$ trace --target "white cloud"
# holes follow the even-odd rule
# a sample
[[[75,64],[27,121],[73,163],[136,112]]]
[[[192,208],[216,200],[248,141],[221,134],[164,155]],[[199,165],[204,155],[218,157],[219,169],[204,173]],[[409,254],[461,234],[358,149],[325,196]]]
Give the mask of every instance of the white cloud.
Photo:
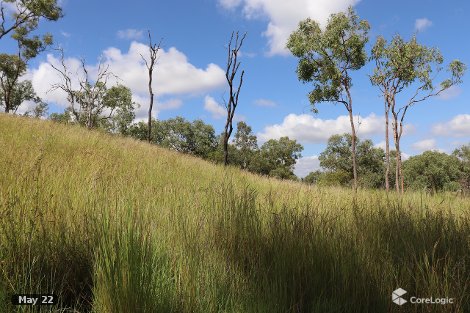
[[[181,107],[183,103],[181,99],[172,98],[174,99],[170,99],[163,102],[158,102],[157,104],[157,108],[160,110],[172,110],[177,109]]]
[[[462,114],[456,116],[451,120],[443,123],[439,123],[433,126],[432,130],[434,134],[439,136],[462,137],[470,137],[470,114]]]
[[[70,38],[71,36],[71,34],[67,32],[63,31],[60,32],[62,36],[66,38]]]
[[[415,31],[418,32],[422,32],[426,30],[427,29],[433,25],[432,21],[426,18],[418,18],[420,19],[416,19],[415,24]]]
[[[380,142],[375,145],[374,146],[374,147],[383,149],[384,151],[386,148],[386,141],[382,141]]]
[[[417,150],[417,151],[421,152],[429,150],[433,150],[436,149],[436,140],[434,139],[427,139],[419,141],[411,145],[413,149]]]
[[[302,178],[308,175],[309,173],[320,169],[320,162],[317,155],[314,156],[304,157],[297,160],[294,170],[295,175],[301,178]]]
[[[117,37],[121,39],[132,40],[137,40],[142,39],[143,35],[143,31],[142,30],[130,29],[127,29],[123,30],[119,30],[117,33]]]
[[[205,96],[204,108],[205,110],[211,113],[213,118],[216,119],[220,119],[224,117],[227,113],[226,109],[215,101],[215,99],[209,96]]]
[[[200,94],[213,89],[223,86],[225,82],[225,71],[221,69],[218,65],[211,63],[204,69],[197,68],[189,62],[185,54],[172,47],[166,51],[162,48],[158,54],[158,61],[154,69],[155,92],[158,96],[167,95],[190,94]],[[110,69],[124,81],[133,91],[142,93],[147,91],[147,81],[146,68],[143,62],[141,55],[148,56],[148,49],[147,45],[135,42],[132,42],[128,52],[124,54],[118,49],[114,48],[110,48],[104,51],[104,56],[106,63],[110,64]]]
[[[253,52],[251,52],[239,51],[239,55],[237,55],[241,58],[253,58],[257,56],[257,53]]]
[[[441,93],[439,94],[439,98],[443,100],[450,100],[456,98],[462,93],[462,89],[458,86],[454,86],[456,85],[452,86]]]
[[[148,120],[149,98],[147,94],[147,96],[142,96],[135,94],[132,95],[132,100],[140,106],[135,109],[135,122],[146,121]],[[153,117],[158,118],[158,115],[160,111],[157,106],[155,106],[153,112]]]
[[[22,115],[29,111],[31,111],[38,105],[33,101],[24,101],[18,108],[15,114]]]
[[[244,15],[247,19],[263,19],[267,18],[269,20],[267,28],[263,34],[268,38],[269,48],[269,55],[274,55],[278,54],[285,55],[289,53],[285,47],[288,37],[297,27],[299,22],[309,17],[317,21],[322,25],[326,25],[328,17],[333,13],[344,11],[351,5],[357,4],[360,0],[257,0],[218,0],[220,5],[228,10],[232,10],[237,7],[241,7]]]
[[[225,72],[217,65],[211,63],[204,69],[198,68],[191,64],[185,54],[175,48],[165,49],[160,50],[158,61],[154,70],[153,88],[155,93],[158,107],[158,99],[164,96],[197,95],[222,87],[225,83]],[[119,77],[119,82],[131,89],[135,101],[143,105],[148,104],[148,73],[141,56],[148,56],[148,47],[144,44],[132,42],[128,51],[124,53],[120,50],[112,47],[107,49],[103,52],[103,62],[109,66],[109,70]],[[49,53],[46,62],[41,63],[38,67],[29,71],[26,78],[32,80],[33,86],[38,95],[46,102],[55,103],[63,107],[68,105],[65,93],[58,90],[50,91],[52,85],[60,82],[60,77],[49,63],[60,66],[60,59]],[[78,80],[75,74],[79,72],[80,60],[76,58],[67,58],[65,62],[69,71],[74,77],[74,85],[78,87]],[[98,64],[86,65],[92,77],[96,77]],[[170,103],[162,103],[164,110],[166,106],[174,107],[181,105],[176,99]],[[116,79],[110,79],[109,85],[116,83]]]
[[[219,0],[219,4],[224,8],[227,9],[233,9],[240,5],[242,1],[243,0]]]
[[[36,68],[28,71],[24,78],[31,80],[34,89],[38,96],[44,101],[48,103],[54,103],[65,108],[68,105],[66,93],[59,89],[55,90],[51,90],[53,84],[61,83],[61,78],[57,72],[52,68],[51,64],[61,69],[60,60],[49,54],[47,57],[47,62],[43,62]],[[75,58],[66,58],[64,61],[69,72],[72,73],[73,79],[72,84],[74,88],[79,88],[79,84],[78,79],[74,73],[77,73],[80,67],[80,61]]]
[[[266,141],[270,139],[277,139],[283,136],[288,136],[289,138],[298,140],[304,143],[325,143],[331,135],[337,134],[350,133],[350,124],[349,117],[345,115],[340,116],[335,119],[324,120],[307,114],[295,115],[297,114],[290,114],[284,118],[282,123],[265,127],[264,131],[258,134],[260,141]],[[360,137],[382,133],[383,129],[384,121],[383,117],[379,117],[374,114],[371,114],[364,118],[357,116],[354,117],[357,132]],[[359,119],[359,125],[356,123]]]
[[[257,106],[268,107],[274,107],[278,105],[273,101],[268,99],[262,99],[262,98],[254,101],[254,102]]]

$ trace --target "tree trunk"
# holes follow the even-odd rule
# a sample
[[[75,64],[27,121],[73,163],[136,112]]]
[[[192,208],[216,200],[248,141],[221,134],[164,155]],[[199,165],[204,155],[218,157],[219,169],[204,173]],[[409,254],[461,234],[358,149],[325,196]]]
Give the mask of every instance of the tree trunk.
[[[357,140],[353,117],[353,107],[352,98],[348,86],[344,86],[347,88],[345,88],[348,98],[349,102],[346,107],[348,111],[349,115],[350,122],[351,128],[352,142],[352,146],[351,150],[352,154],[353,176],[353,188],[355,192],[357,192],[358,184],[357,170],[356,151],[356,142]]]
[[[224,151],[224,166],[227,166],[228,164],[228,143],[227,132],[225,132],[224,135],[224,141],[223,145]]]
[[[152,118],[152,112],[154,101],[154,96],[152,86],[152,77],[153,65],[152,68],[149,69],[149,82],[148,86],[150,98],[150,102],[148,114],[148,134],[147,136],[148,142],[151,142],[151,138]]]
[[[89,105],[88,109],[88,113],[87,128],[90,129],[91,129],[93,125],[92,122],[92,112],[91,105]]]
[[[402,195],[404,192],[404,177],[402,169],[402,161],[401,150],[399,154],[398,153],[399,158],[399,162],[398,164],[400,176],[400,184],[401,191]],[[403,132],[403,120],[401,120],[400,123],[400,127],[398,137],[398,143],[399,145]],[[406,114],[406,111],[403,113]],[[403,116],[404,118],[404,115]]]
[[[400,168],[401,156],[400,146],[398,134],[397,123],[397,119],[395,113],[394,116],[393,128],[394,136],[394,140],[396,153],[396,157],[395,178],[395,187],[398,194],[400,191],[400,180],[401,172]]]
[[[352,141],[352,153],[353,173],[353,180],[354,178],[353,184],[353,188],[355,192],[357,192],[358,184],[357,170],[356,153],[356,132],[354,124],[352,108],[347,111],[349,111],[349,115],[351,127]]]
[[[3,98],[5,105],[5,113],[7,114],[9,113],[11,109],[10,108],[10,94],[8,90],[5,90],[5,89],[2,85],[2,89],[4,90]]]
[[[386,164],[385,179],[385,183],[386,191],[389,192],[390,186],[389,180],[390,170],[390,155],[389,134],[389,109],[390,107],[388,103],[388,99],[386,99],[385,104],[385,143],[386,149],[385,154]]]
[[[233,127],[229,116],[227,119],[227,121],[225,126],[224,139],[223,145],[224,151],[224,165],[227,166],[229,162],[228,159],[228,141],[230,137],[233,130]]]

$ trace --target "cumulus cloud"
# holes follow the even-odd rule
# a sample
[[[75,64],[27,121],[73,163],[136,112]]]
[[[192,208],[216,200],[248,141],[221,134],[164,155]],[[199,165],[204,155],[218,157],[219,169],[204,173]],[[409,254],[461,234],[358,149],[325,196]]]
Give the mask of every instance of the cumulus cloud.
[[[258,99],[254,101],[255,105],[263,107],[274,107],[278,105],[273,101],[268,99],[267,99]]]
[[[308,175],[309,173],[320,169],[320,162],[317,155],[314,156],[304,157],[297,160],[297,162],[294,169],[294,174],[299,177],[302,178]]]
[[[158,102],[157,104],[157,108],[158,108],[161,110],[172,110],[177,109],[181,107],[183,103],[181,99],[178,99],[174,98],[162,102]]]
[[[268,55],[274,55],[278,54],[285,55],[289,53],[285,47],[288,37],[297,27],[299,22],[309,17],[317,21],[322,25],[326,25],[328,17],[333,13],[344,11],[351,5],[355,5],[360,0],[292,0],[288,1],[282,0],[219,0],[219,4],[224,8],[231,10],[240,7],[246,19],[268,19],[268,25],[263,35],[268,38],[269,51]]]
[[[225,71],[216,64],[211,63],[204,69],[198,68],[191,64],[185,54],[172,47],[166,51],[162,48],[158,54],[158,61],[154,70],[155,92],[158,96],[167,95],[190,94],[200,94],[219,87],[223,86],[225,82]],[[149,52],[147,45],[140,43],[132,42],[128,52],[123,54],[119,49],[114,48],[110,48],[104,51],[105,63],[110,64],[110,69],[124,81],[129,87],[137,92],[146,92],[147,88],[147,83],[146,68],[141,56],[148,57]]]
[[[384,151],[386,148],[386,141],[382,141],[374,145],[374,147],[383,149]]]
[[[212,114],[213,119],[220,119],[224,117],[227,113],[226,109],[215,101],[215,99],[209,96],[205,97],[204,105],[204,109]]]
[[[443,123],[439,123],[433,126],[432,131],[435,135],[441,136],[460,137],[470,137],[470,114],[462,114],[456,116],[449,121]]]
[[[154,70],[153,90],[156,96],[156,110],[173,109],[181,106],[182,102],[173,97],[184,95],[199,95],[224,86],[225,80],[225,72],[217,65],[210,63],[205,69],[197,67],[190,63],[186,55],[174,48],[166,50],[160,49],[159,58]],[[133,94],[133,100],[143,105],[148,104],[148,76],[146,67],[141,56],[148,56],[148,47],[142,43],[132,42],[128,51],[123,53],[120,49],[110,47],[103,52],[102,61],[105,66],[109,66],[109,70],[120,78],[117,80],[112,78],[109,82],[110,86],[118,82],[130,88]],[[46,62],[41,63],[37,68],[32,69],[27,73],[26,78],[31,80],[36,93],[46,102],[55,103],[65,108],[68,104],[65,93],[60,90],[51,90],[52,85],[61,82],[61,78],[50,64],[60,67],[60,61],[56,56],[49,54]],[[78,78],[76,73],[80,73],[80,60],[76,58],[66,58],[65,63],[74,80],[73,85],[78,89]],[[88,64],[87,67],[92,79],[96,77],[98,69],[98,64]],[[171,99],[160,103],[159,99],[170,97]],[[143,114],[145,109],[141,108],[136,115]]]
[[[52,90],[52,85],[61,83],[61,78],[57,72],[52,68],[51,64],[61,69],[60,60],[50,54],[47,57],[47,62],[43,62],[36,68],[29,70],[25,77],[25,79],[31,80],[34,89],[38,96],[44,101],[48,103],[54,103],[64,108],[68,106],[67,96],[65,92],[59,89],[55,90]],[[64,62],[73,79],[72,84],[73,88],[79,88],[79,83],[77,75],[74,73],[78,73],[81,65],[80,60],[75,58],[66,58]]]
[[[142,30],[130,29],[127,29],[123,30],[119,30],[117,33],[117,37],[121,39],[130,40],[138,40],[142,38],[143,36],[143,32]]]
[[[412,148],[420,152],[426,151],[428,150],[432,150],[436,149],[436,140],[434,139],[426,139],[414,143],[413,145],[412,143]]]
[[[426,30],[427,29],[433,25],[432,21],[426,18],[418,18],[420,19],[416,19],[415,24],[415,31],[418,32],[422,32]]]
[[[16,114],[21,115],[26,114],[24,113],[29,112],[33,110],[37,105],[34,101],[24,101],[18,108],[16,112]]]
[[[284,118],[283,123],[267,126],[258,136],[262,142],[271,139],[277,139],[284,136],[288,136],[289,138],[298,140],[304,143],[326,143],[329,137],[335,134],[350,133],[350,124],[349,117],[345,115],[340,116],[335,119],[329,119],[325,120],[320,118],[313,117],[312,115],[304,114],[298,115],[294,114],[290,114]],[[357,132],[359,137],[378,134],[383,132],[384,119],[373,114],[363,118],[359,116],[354,117]]]

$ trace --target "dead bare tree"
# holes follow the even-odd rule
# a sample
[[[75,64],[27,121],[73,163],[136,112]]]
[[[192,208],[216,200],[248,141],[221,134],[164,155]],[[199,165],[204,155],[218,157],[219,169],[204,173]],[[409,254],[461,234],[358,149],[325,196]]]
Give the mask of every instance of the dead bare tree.
[[[152,117],[152,113],[154,101],[154,95],[152,86],[153,78],[153,71],[155,64],[157,60],[157,55],[161,47],[162,39],[158,44],[153,44],[150,31],[148,31],[149,43],[149,55],[150,59],[149,61],[141,55],[142,58],[147,68],[148,72],[149,79],[148,86],[150,101],[148,115],[148,133],[147,138],[150,143],[151,140],[151,135]]]
[[[238,105],[239,96],[242,85],[243,84],[244,70],[242,71],[238,85],[238,87],[234,86],[234,81],[241,63],[238,60],[239,52],[246,36],[246,32],[240,37],[238,32],[232,32],[228,47],[228,54],[226,70],[226,78],[229,88],[229,99],[227,103],[225,100],[225,104],[227,111],[227,117],[224,130],[223,144],[224,152],[224,165],[228,166],[228,142],[233,130],[233,120],[236,108]],[[235,42],[233,42],[235,36]]]
[[[53,85],[49,91],[60,89],[66,93],[69,104],[68,110],[71,112],[76,122],[85,126],[90,129],[97,126],[98,119],[106,108],[102,99],[106,92],[106,84],[111,76],[118,77],[109,71],[109,65],[104,65],[101,61],[98,66],[96,79],[91,79],[88,69],[86,68],[85,61],[82,59],[76,74],[78,82],[74,85],[73,80],[73,74],[66,66],[63,48],[56,49],[60,52],[60,61],[61,65],[59,67],[51,63],[51,67],[58,73],[62,81]]]

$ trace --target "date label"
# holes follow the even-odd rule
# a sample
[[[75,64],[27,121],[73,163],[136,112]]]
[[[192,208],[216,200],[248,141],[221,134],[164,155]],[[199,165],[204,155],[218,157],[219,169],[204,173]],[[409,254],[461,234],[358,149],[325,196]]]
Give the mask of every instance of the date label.
[[[57,304],[57,296],[53,294],[16,294],[12,296],[11,300],[13,305],[29,305],[33,306],[42,305],[53,305]]]

